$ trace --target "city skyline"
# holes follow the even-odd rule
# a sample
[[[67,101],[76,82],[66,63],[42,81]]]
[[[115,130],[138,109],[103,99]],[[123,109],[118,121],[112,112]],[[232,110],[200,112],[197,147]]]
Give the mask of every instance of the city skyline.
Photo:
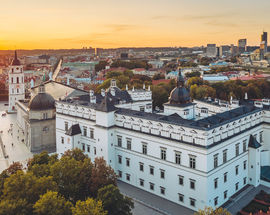
[[[2,2],[0,10],[2,20],[6,21],[0,23],[0,49],[50,49],[93,47],[109,48],[126,47],[146,47],[185,46],[189,47],[198,46],[214,43],[218,45],[229,44],[237,44],[238,39],[247,38],[247,45],[260,45],[260,36],[263,30],[268,32],[270,28],[270,14],[266,12],[270,5],[269,1],[265,0],[260,0],[258,4],[251,0],[241,1],[224,0],[218,1],[207,0],[202,3],[193,1],[181,0],[158,1],[150,0],[146,2],[140,0],[135,2],[119,0],[114,0],[114,4],[106,0],[96,1],[79,0],[75,2],[68,2],[61,0],[55,2],[51,0],[45,1],[36,1],[30,0],[26,3],[18,0],[13,0],[8,2]]]

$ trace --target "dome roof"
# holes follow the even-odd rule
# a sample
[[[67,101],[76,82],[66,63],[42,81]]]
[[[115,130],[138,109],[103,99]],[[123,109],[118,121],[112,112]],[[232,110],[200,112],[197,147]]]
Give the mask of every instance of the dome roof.
[[[30,101],[28,106],[30,110],[41,110],[54,109],[55,107],[55,101],[53,97],[50,94],[44,93],[39,92],[38,94],[33,97]]]
[[[184,104],[190,102],[190,97],[189,93],[187,89],[183,87],[177,87],[173,89],[170,94],[169,101],[170,104]]]
[[[177,82],[177,87],[176,87],[171,91],[169,99],[169,103],[172,104],[182,104],[189,103],[191,99],[190,98],[189,92],[184,86],[184,81],[185,83],[183,76],[182,76],[180,71],[179,70],[179,74]]]

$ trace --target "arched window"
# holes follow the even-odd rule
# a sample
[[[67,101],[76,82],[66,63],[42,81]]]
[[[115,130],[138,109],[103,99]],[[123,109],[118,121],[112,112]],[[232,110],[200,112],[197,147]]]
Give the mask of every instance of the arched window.
[[[17,87],[17,93],[19,93],[19,89]]]
[[[17,83],[19,83],[19,77],[17,77]]]
[[[13,83],[13,76],[11,79],[11,83]]]
[[[12,68],[12,74],[14,72],[14,68]]]

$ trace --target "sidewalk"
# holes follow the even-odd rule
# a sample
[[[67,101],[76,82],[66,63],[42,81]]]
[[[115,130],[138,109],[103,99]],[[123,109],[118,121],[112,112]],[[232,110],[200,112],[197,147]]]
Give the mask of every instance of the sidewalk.
[[[121,181],[118,181],[118,186],[120,190],[123,194],[133,198],[135,205],[135,207],[133,211],[133,215],[148,215],[152,214],[159,215],[193,215],[195,211],[192,210],[177,204],[165,199],[145,191],[140,189]],[[147,213],[143,210],[147,208],[148,208]]]

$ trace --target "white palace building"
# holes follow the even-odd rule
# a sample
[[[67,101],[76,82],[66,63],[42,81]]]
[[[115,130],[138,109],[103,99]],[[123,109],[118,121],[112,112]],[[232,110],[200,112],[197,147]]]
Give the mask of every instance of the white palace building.
[[[164,105],[164,113],[152,113],[152,93],[150,88],[139,90],[132,89],[120,90],[116,85],[116,81],[112,79],[110,89],[102,90],[101,94],[96,94],[92,91],[84,95],[76,96],[69,95],[64,99],[55,101],[56,111],[56,145],[57,153],[62,154],[69,149],[80,148],[93,160],[97,157],[103,157],[119,175],[119,180],[194,210],[202,209],[206,206],[219,207],[226,203],[233,195],[249,186],[270,185],[267,178],[261,173],[269,173],[270,159],[270,100],[250,101],[247,98],[243,101],[232,100],[226,103],[209,99],[202,101],[190,101],[189,92],[185,89],[183,77],[179,75],[177,87],[170,94],[169,101]]]

